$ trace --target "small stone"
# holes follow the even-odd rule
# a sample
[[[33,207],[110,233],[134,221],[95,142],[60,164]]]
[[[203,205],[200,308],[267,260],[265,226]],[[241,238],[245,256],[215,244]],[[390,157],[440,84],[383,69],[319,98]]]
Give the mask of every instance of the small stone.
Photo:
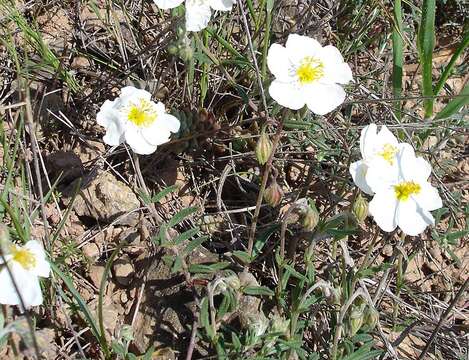
[[[392,245],[388,244],[386,244],[383,248],[381,252],[382,255],[388,257],[392,256],[393,252],[393,248]]]
[[[90,265],[89,275],[92,282],[96,288],[99,288],[101,283],[102,278],[104,271],[104,266],[98,265],[92,265],[91,267]]]
[[[120,296],[120,300],[122,304],[123,304],[127,303],[128,299],[127,293],[124,291],[122,292],[121,292]]]
[[[122,285],[125,286],[129,285],[133,279],[134,273],[134,268],[129,258],[125,257],[122,258],[115,261],[113,266],[115,277],[117,282]]]
[[[84,255],[88,258],[93,259],[93,260],[98,258],[100,255],[100,250],[97,244],[92,242],[88,242],[90,243],[85,244],[82,249]]]
[[[74,58],[71,64],[71,68],[74,69],[82,69],[87,68],[90,66],[90,62],[88,58],[82,56],[78,56]]]

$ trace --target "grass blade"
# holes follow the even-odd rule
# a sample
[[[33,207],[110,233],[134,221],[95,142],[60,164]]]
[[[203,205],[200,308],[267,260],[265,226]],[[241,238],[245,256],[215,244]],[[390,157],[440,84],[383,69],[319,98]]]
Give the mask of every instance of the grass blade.
[[[422,68],[422,90],[423,96],[429,97],[433,97],[432,72],[432,57],[435,44],[435,14],[436,0],[423,0],[422,15],[418,36],[418,46],[420,61]],[[426,119],[430,118],[433,114],[433,110],[434,98],[429,98],[424,100],[424,115]]]
[[[466,83],[464,88],[459,95],[459,96],[454,98],[435,116],[435,120],[447,118],[451,116],[460,110],[464,106],[469,104],[469,83]]]
[[[469,44],[469,31],[467,31],[463,39],[454,53],[450,60],[448,64],[445,68],[434,90],[434,95],[438,95],[439,91],[440,92],[447,80],[450,75],[453,68],[459,56],[463,53],[465,49]]]
[[[392,38],[393,52],[393,71],[392,75],[393,89],[393,96],[396,98],[401,98],[402,92],[403,63],[403,20],[402,5],[401,0],[395,0],[394,5],[394,18]],[[402,103],[399,101],[395,103],[395,109],[397,118],[401,119],[402,115],[401,110]]]

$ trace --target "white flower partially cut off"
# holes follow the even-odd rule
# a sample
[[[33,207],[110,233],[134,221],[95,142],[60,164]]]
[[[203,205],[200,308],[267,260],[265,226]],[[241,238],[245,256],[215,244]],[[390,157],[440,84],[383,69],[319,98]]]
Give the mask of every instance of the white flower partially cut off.
[[[199,31],[206,28],[211,18],[212,10],[219,11],[231,11],[232,7],[236,2],[236,0],[185,0],[185,7],[186,31]],[[182,4],[184,0],[154,0],[155,4],[162,9],[172,9]]]
[[[362,160],[355,162],[350,165],[349,170],[355,184],[364,192],[370,195],[375,194],[368,184],[367,177],[371,175],[375,177],[380,176],[385,177],[390,168],[397,166],[396,158],[400,150],[406,144],[400,144],[396,138],[384,124],[378,133],[376,124],[371,124],[362,129],[360,139],[360,149]]]
[[[0,258],[0,285],[1,289],[0,294],[0,303],[4,304],[21,306],[21,302],[11,277],[10,272],[14,279],[26,308],[33,306],[41,305],[43,301],[42,293],[39,281],[39,277],[49,277],[50,271],[50,264],[47,262],[44,250],[41,244],[35,240],[30,240],[23,246],[12,244],[6,245],[4,251],[5,265]]]
[[[146,91],[129,86],[123,88],[119,97],[112,101],[106,99],[97,115],[97,120],[98,124],[106,128],[106,133],[103,139],[106,144],[113,146],[119,145],[125,141],[136,154],[151,154],[156,150],[157,146],[166,143],[169,139],[172,133],[178,132],[180,127],[180,121],[175,117],[166,113],[164,105],[160,102],[156,103],[151,100],[151,94]]]
[[[285,47],[279,44],[274,44],[270,47],[267,60],[269,69],[275,77],[269,88],[270,96],[278,103],[287,108],[295,110],[301,109],[305,104],[314,114],[324,115],[330,112],[343,103],[346,94],[341,85],[346,84],[353,80],[351,69],[344,60],[338,49],[331,45],[323,47],[314,39],[291,33],[288,38]]]
[[[389,169],[385,176],[377,173],[370,173],[367,177],[368,184],[375,193],[373,198],[369,205],[369,211],[380,228],[388,233],[398,227],[407,235],[415,236],[421,233],[430,225],[434,225],[434,219],[430,211],[435,210],[442,207],[442,201],[437,190],[428,181],[431,171],[431,166],[426,160],[420,157],[416,157],[413,148],[408,144],[404,144],[396,158],[397,166]]]

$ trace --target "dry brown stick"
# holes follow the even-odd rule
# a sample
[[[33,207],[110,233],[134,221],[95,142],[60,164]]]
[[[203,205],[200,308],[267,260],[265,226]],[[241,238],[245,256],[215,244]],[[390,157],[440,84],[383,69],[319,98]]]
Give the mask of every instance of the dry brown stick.
[[[188,347],[186,356],[186,360],[190,360],[192,359],[193,351],[195,347],[197,336],[196,337],[198,325],[198,313],[197,313],[193,323],[191,334],[190,342]]]
[[[441,317],[437,325],[433,331],[423,350],[419,356],[418,360],[424,359],[434,340],[442,326],[445,320],[455,305],[457,301],[462,295],[465,291],[469,284],[469,277],[468,277],[445,311]]]

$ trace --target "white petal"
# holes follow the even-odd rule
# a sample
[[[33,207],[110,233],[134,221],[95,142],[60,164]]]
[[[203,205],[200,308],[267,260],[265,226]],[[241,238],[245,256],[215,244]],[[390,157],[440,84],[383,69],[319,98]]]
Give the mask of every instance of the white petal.
[[[204,4],[199,5],[193,2],[194,1],[186,2],[186,31],[199,31],[207,27],[211,17],[211,12],[210,5]]]
[[[324,77],[320,80],[330,83],[346,84],[353,80],[352,72],[348,64],[344,63],[344,59],[337,48],[331,45],[328,45],[321,49],[321,56],[320,56],[324,66]]]
[[[302,108],[305,104],[304,93],[297,87],[292,83],[285,83],[278,80],[274,80],[271,84],[269,88],[269,93],[272,98],[278,103],[282,106],[294,110],[298,110]]]
[[[180,5],[184,0],[154,0],[155,3],[159,8],[164,9],[171,9],[176,7]]]
[[[107,127],[109,123],[115,120],[117,114],[116,110],[117,100],[109,101],[111,100],[106,100],[101,106],[99,111],[96,116],[98,124],[104,127]]]
[[[377,135],[377,139],[380,144],[385,145],[383,144],[388,144],[392,145],[396,147],[398,146],[398,141],[397,139],[394,135],[386,126],[387,125],[382,125],[380,130]]]
[[[121,94],[119,98],[122,104],[121,106],[126,106],[130,103],[136,102],[140,100],[140,99],[144,99],[150,101],[151,99],[151,95],[148,91],[141,89],[136,88],[132,86],[127,86],[121,89]]]
[[[427,182],[419,183],[421,189],[419,194],[413,195],[419,206],[420,207],[425,210],[430,211],[438,209],[443,206],[442,201],[437,189]]]
[[[120,119],[116,117],[115,121],[109,123],[106,130],[106,133],[103,138],[104,143],[105,143],[111,146],[115,146],[119,145],[124,142],[124,128]]]
[[[129,126],[125,132],[125,139],[127,143],[132,149],[135,153],[145,155],[151,154],[156,150],[156,146],[148,143],[140,131],[134,126]],[[144,128],[143,131],[147,131]]]
[[[397,225],[396,216],[396,208],[398,203],[396,198],[394,192],[390,190],[386,190],[376,193],[369,205],[369,210],[375,221],[381,229],[387,232],[391,232],[395,229]]]
[[[173,133],[177,133],[179,131],[180,127],[180,121],[175,116],[165,113],[159,120],[166,129]]]
[[[267,64],[270,71],[278,80],[286,82],[292,80],[292,79],[289,73],[289,69],[291,65],[287,49],[279,44],[272,44],[269,49],[267,59]]]
[[[361,160],[351,164],[349,168],[349,171],[352,177],[355,184],[356,185],[364,192],[370,195],[374,194],[373,190],[370,188],[366,181],[367,166],[363,160]]]
[[[398,155],[398,160],[402,177],[407,181],[426,182],[431,173],[431,165],[424,159],[420,157],[416,157],[413,149],[411,145],[406,143],[402,143],[404,144],[400,144],[400,151]]]
[[[368,170],[366,174],[366,182],[371,189],[376,193],[386,190],[386,191],[390,190],[394,191],[392,186],[399,182],[399,169],[397,164],[390,166],[388,162],[378,160],[374,161],[368,164]]]
[[[39,283],[38,277],[33,275],[24,269],[21,265],[10,262],[9,265],[22,299],[26,308],[42,304],[43,299]],[[7,269],[5,268],[0,271],[0,284],[2,288],[0,292],[0,304],[19,305],[21,304],[18,294]]]
[[[321,52],[322,47],[318,41],[314,39],[309,37],[296,34],[289,34],[288,38],[285,46],[288,51],[290,58],[296,63],[302,60],[305,56],[319,57]]]
[[[430,223],[427,222],[428,219],[422,216],[421,212],[419,212],[415,201],[409,199],[406,201],[400,201],[397,207],[397,223],[398,225],[404,233],[411,236],[415,236],[422,233]]]
[[[371,157],[373,149],[376,143],[377,133],[377,125],[373,123],[372,123],[362,129],[360,139],[360,148],[361,154],[364,159]]]
[[[236,3],[236,0],[210,0],[209,3],[211,8],[218,11],[228,11],[232,10],[232,6]]]
[[[304,87],[306,94],[306,103],[309,109],[314,113],[320,115],[324,115],[330,112],[339,106],[344,101],[346,96],[345,92],[340,85],[332,84],[328,85],[322,84],[315,85]]]
[[[30,250],[34,255],[36,259],[36,263],[34,268],[30,270],[34,275],[42,277],[49,277],[50,271],[50,265],[46,258],[46,255],[42,244],[35,240],[30,240],[25,244],[24,248]]]

